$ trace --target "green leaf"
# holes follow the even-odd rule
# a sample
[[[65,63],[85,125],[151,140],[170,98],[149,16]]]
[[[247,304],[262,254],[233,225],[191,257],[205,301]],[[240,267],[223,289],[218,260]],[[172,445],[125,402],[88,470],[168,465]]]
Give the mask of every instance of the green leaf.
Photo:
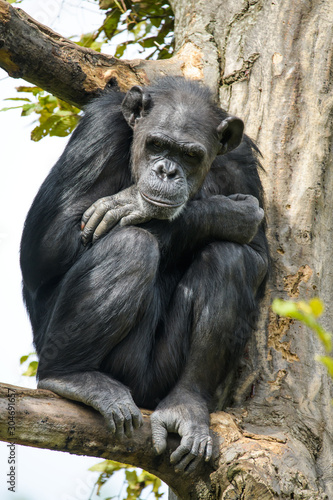
[[[28,376],[31,377],[36,375],[38,366],[38,362],[36,361],[31,361],[29,365],[27,370],[23,374],[24,376]]]
[[[6,101],[26,101],[31,102],[29,98],[23,98],[18,97],[14,98],[9,98],[3,99]]]
[[[18,86],[20,87],[16,87],[17,92],[20,92],[31,93],[35,96],[40,93],[43,94],[45,91],[39,87],[33,86],[34,87],[28,86]]]
[[[55,115],[57,119],[51,125],[49,129],[49,134],[52,138],[52,136],[64,137],[70,134],[77,124],[78,120],[78,116],[62,116],[58,113]]]
[[[125,474],[126,476],[126,478],[129,484],[136,484],[138,483],[138,479],[137,474],[135,470],[126,470]]]
[[[123,469],[130,468],[128,467],[133,468],[133,466],[125,464],[110,460],[105,460],[89,468],[90,471],[94,471],[101,472],[112,475],[113,473],[114,472]]]
[[[286,301],[279,299],[275,299],[272,304],[272,310],[278,315],[291,318],[296,319],[302,322],[316,333],[328,353],[332,350],[332,335],[323,328],[315,317],[319,315],[323,312],[324,307],[319,299],[313,299],[308,303],[302,301],[296,302],[290,301]]]
[[[5,111],[11,110],[14,109],[20,109],[23,107],[21,106],[16,106],[12,107],[7,107],[0,109],[0,112]]]
[[[154,27],[158,28],[161,24],[161,18],[157,17],[153,17],[155,18],[150,18],[150,22]]]
[[[35,356],[36,354],[36,352],[31,352],[27,355],[25,355],[20,358],[20,364],[22,364],[31,356]]]
[[[114,3],[116,7],[120,10],[123,15],[126,11],[123,7],[118,0],[114,0]]]
[[[40,119],[39,120],[40,124],[36,127],[35,127],[31,133],[31,139],[37,142],[47,135],[54,136],[64,137],[70,134],[76,126],[79,120],[79,116],[75,114],[68,115],[65,111],[65,116],[63,116],[63,112],[51,113],[44,109],[41,113]]]
[[[115,57],[119,57],[118,58],[122,57],[127,47],[127,45],[125,44],[119,44],[116,49],[115,53]]]
[[[149,472],[143,471],[138,475],[137,471],[133,469],[133,466],[127,464],[123,464],[110,460],[105,460],[93,466],[89,470],[101,473],[96,482],[97,488],[97,496],[99,493],[101,488],[114,473],[122,469],[125,469],[125,475],[127,483],[127,496],[125,500],[132,500],[139,499],[141,493],[146,487],[151,486],[152,488],[152,493],[154,493],[155,499],[159,499],[164,494],[158,492],[159,488],[161,485],[161,480]]]
[[[156,46],[156,37],[151,37],[144,39],[145,40],[139,42],[142,47],[147,48],[151,48]]]
[[[32,130],[31,135],[31,140],[37,142],[43,138],[44,137],[48,135],[49,131],[49,127],[44,127],[43,125],[39,125]]]
[[[57,101],[58,101],[58,105],[60,109],[70,111],[75,114],[76,114],[80,113],[80,109],[58,98]]]
[[[107,10],[113,7],[114,3],[114,0],[99,0],[99,9],[103,10]]]
[[[100,53],[102,45],[106,42],[104,40],[99,42],[96,41],[96,37],[97,38],[99,33],[95,33],[88,33],[81,35],[79,42],[75,42],[77,45],[92,49]]]
[[[27,104],[24,104],[22,107],[22,111],[21,116],[27,116],[34,112],[35,111],[37,107],[36,103],[31,103]]]
[[[118,9],[118,11],[112,11],[111,14],[108,14],[102,26],[102,28],[105,34],[106,38],[110,40],[116,33],[118,30],[118,24],[120,20],[121,13]]]
[[[314,316],[319,317],[323,314],[324,310],[324,305],[322,301],[318,298],[314,298],[309,301],[309,305],[311,309]]]
[[[296,303],[292,301],[286,301],[279,299],[274,299],[273,303],[272,304],[272,308],[273,312],[274,312],[280,316],[288,317],[301,320],[303,319],[303,315],[299,310]]]

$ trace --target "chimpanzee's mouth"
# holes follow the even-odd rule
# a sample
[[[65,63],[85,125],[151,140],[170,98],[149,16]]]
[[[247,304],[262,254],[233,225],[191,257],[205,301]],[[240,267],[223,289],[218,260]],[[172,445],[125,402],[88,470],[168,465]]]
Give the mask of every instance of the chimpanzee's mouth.
[[[176,208],[180,207],[185,203],[182,201],[178,203],[170,203],[160,200],[151,198],[142,192],[140,190],[140,194],[145,201],[156,206],[170,208]]]

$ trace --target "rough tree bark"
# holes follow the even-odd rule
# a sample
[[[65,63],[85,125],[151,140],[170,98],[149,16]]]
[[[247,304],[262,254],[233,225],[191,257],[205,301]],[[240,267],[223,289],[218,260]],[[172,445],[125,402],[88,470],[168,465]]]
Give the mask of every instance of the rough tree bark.
[[[305,328],[291,320],[280,319],[268,310],[273,297],[309,298],[318,294],[328,306],[323,325],[330,329],[333,315],[333,270],[330,250],[333,246],[332,196],[333,180],[332,136],[333,0],[170,0],[175,14],[176,55],[168,62],[120,61],[78,47],[30,19],[21,11],[0,0],[0,65],[13,77],[22,77],[79,106],[98,94],[105,85],[117,85],[124,90],[136,83],[143,83],[165,73],[201,78],[218,94],[223,107],[246,120],[246,133],[256,140],[263,154],[262,179],[266,195],[266,210],[272,259],[272,272],[258,330],[249,346],[236,390],[234,406],[212,416],[212,426],[217,435],[216,472],[208,466],[194,478],[176,477],[165,458],[157,459],[151,455],[148,421],[130,445],[109,441],[98,415],[42,391],[19,391],[16,443],[108,457],[142,466],[163,478],[181,498],[235,500],[308,499],[333,500],[333,443],[332,388],[324,369],[313,358],[320,348],[316,340]],[[0,437],[10,441],[6,428],[6,389],[0,395]],[[61,426],[57,416],[61,408]],[[141,446],[145,453],[137,453]]]

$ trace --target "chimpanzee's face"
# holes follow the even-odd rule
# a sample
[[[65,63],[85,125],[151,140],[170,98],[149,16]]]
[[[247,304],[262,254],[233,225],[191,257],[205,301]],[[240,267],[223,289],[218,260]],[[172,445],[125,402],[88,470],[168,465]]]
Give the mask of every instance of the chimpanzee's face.
[[[175,113],[166,106],[161,109],[155,105],[150,114],[140,119],[134,127],[134,135],[132,151],[132,170],[136,180],[141,197],[147,202],[160,208],[158,212],[160,218],[173,218],[178,215],[187,202],[199,190],[220,147],[217,134],[214,141],[202,134],[198,125],[193,133],[194,127],[189,127],[189,116],[185,122],[179,114]]]
[[[208,152],[205,146],[191,137],[187,137],[171,130],[161,130],[157,128],[148,133],[145,139],[145,144],[140,155],[135,158],[136,162],[132,165],[137,179],[137,184],[142,198],[152,204],[166,209],[171,212],[179,213],[180,210],[186,203],[199,189],[209,169]]]
[[[226,142],[221,141],[221,136],[231,138],[229,118],[220,123],[213,120],[209,110],[202,109],[198,106],[194,107],[185,99],[171,102],[165,99],[156,99],[152,105],[150,95],[146,96],[139,87],[135,87],[126,96],[123,105],[124,116],[134,129],[131,160],[133,176],[138,187],[142,204],[149,204],[155,218],[170,219],[176,217],[185,206],[187,201],[193,197],[199,190],[209,170],[214,159]]]

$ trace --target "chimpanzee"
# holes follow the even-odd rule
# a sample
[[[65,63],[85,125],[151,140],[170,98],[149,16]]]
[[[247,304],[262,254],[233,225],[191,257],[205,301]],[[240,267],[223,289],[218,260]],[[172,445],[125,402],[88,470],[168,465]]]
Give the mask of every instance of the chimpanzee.
[[[165,449],[168,432],[177,432],[182,440],[170,458],[177,471],[193,471],[201,461],[211,459],[212,441],[209,432],[209,411],[214,409],[215,394],[235,368],[255,323],[256,313],[268,266],[268,254],[263,222],[262,191],[258,173],[258,151],[249,138],[243,135],[243,122],[220,109],[208,89],[200,83],[176,77],[166,77],[147,87],[134,86],[126,95],[116,91],[107,93],[87,106],[85,114],[62,155],[42,185],[27,216],[21,244],[21,264],[24,282],[23,293],[33,328],[35,345],[39,358],[39,388],[49,389],[67,398],[90,405],[101,413],[117,437],[129,436],[143,422],[139,407],[155,410],[151,419],[154,450],[160,455]]]

